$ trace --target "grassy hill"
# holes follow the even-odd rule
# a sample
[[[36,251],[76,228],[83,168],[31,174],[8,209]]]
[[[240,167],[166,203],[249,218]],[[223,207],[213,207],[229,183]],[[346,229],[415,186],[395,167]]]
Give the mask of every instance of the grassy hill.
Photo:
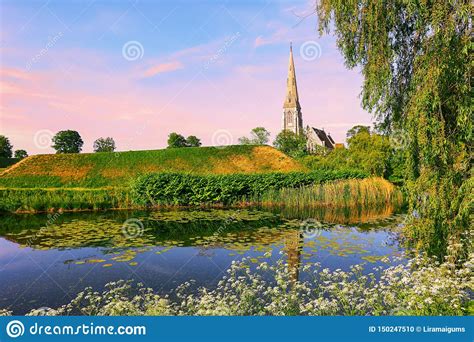
[[[296,161],[270,146],[230,146],[223,148],[209,147],[154,150],[105,153],[63,154],[37,155],[29,157],[3,171],[0,175],[0,187],[7,188],[86,188],[119,187],[127,185],[129,181],[139,175],[151,172],[188,172],[194,174],[218,174],[280,172],[287,172],[304,170],[303,166]]]

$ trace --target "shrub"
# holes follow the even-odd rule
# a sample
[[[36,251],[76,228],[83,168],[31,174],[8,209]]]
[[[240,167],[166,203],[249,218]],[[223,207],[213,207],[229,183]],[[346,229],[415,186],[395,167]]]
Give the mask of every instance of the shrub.
[[[6,168],[20,161],[20,159],[16,158],[6,158],[0,157],[0,168]]]
[[[243,200],[257,197],[271,189],[294,188],[340,179],[364,178],[368,175],[359,171],[344,170],[346,171],[316,171],[307,173],[303,172],[277,173],[253,174],[209,175],[194,175],[179,173],[155,173],[139,177],[132,186],[132,197],[139,205],[161,205],[165,204],[180,205],[191,205],[219,203],[226,204],[236,203]]]

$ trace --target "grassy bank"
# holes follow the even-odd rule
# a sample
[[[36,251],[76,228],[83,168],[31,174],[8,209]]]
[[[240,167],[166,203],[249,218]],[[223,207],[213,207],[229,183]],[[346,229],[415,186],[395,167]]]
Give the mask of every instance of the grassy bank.
[[[3,171],[0,175],[0,187],[9,188],[84,188],[125,187],[130,181],[138,176],[154,172],[181,172],[193,174],[221,174],[283,172],[300,171],[305,169],[300,163],[269,146],[230,146],[223,148],[210,147],[166,149],[160,150],[138,151],[103,153],[57,154],[31,156]]]
[[[269,146],[247,146],[187,148],[109,153],[39,155],[26,158],[0,173],[0,211],[19,212],[33,212],[59,210],[81,210],[126,209],[163,206],[224,205],[260,204],[317,205],[370,205],[390,202],[394,192],[392,184],[379,179],[356,182],[369,176],[361,171],[347,169],[341,170],[317,170],[308,172],[300,163]]]

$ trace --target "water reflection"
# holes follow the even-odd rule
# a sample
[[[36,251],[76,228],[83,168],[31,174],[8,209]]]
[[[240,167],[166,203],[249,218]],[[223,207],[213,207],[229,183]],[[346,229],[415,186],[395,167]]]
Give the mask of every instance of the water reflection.
[[[58,216],[36,215],[9,215],[0,218],[0,308],[8,307],[21,314],[37,306],[57,306],[69,301],[75,294],[88,285],[99,289],[108,282],[120,279],[132,279],[139,281],[163,294],[171,293],[179,284],[192,279],[196,281],[196,286],[214,286],[225,273],[232,261],[247,257],[255,266],[263,261],[274,263],[282,257],[286,260],[294,281],[307,279],[301,266],[307,263],[320,262],[323,267],[347,269],[353,264],[362,262],[384,266],[383,257],[399,254],[401,250],[397,243],[397,225],[403,217],[389,208],[366,210],[338,210],[329,208],[293,211],[289,208],[253,209],[234,209],[135,211],[121,211],[97,213],[65,213]],[[131,235],[124,229],[124,223],[131,219],[139,223],[144,228]],[[308,219],[318,223],[316,230],[309,230],[304,227]]]

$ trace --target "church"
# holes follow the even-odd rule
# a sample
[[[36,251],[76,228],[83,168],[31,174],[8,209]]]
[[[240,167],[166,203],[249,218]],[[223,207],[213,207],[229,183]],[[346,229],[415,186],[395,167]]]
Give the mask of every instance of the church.
[[[293,55],[292,47],[290,43],[290,51],[288,72],[286,96],[283,107],[283,118],[282,129],[291,131],[297,134],[305,134],[307,138],[307,148],[308,152],[316,152],[319,147],[324,147],[332,150],[335,146],[335,143],[330,134],[325,132],[324,129],[320,129],[307,125],[305,129],[303,129],[303,123],[301,107],[299,101]]]

